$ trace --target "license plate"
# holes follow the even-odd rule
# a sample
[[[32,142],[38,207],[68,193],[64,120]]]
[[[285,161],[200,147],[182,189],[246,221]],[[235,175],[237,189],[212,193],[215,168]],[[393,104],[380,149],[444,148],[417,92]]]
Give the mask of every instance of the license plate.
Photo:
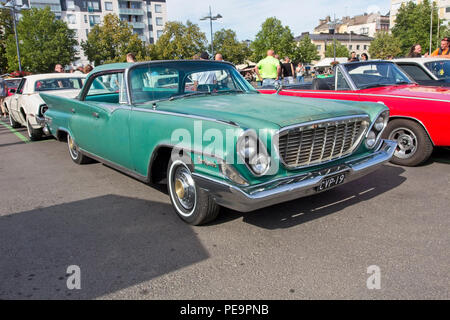
[[[321,186],[316,187],[316,191],[322,191],[344,183],[345,178],[345,174],[343,173],[338,175],[333,176],[323,179],[320,185]]]

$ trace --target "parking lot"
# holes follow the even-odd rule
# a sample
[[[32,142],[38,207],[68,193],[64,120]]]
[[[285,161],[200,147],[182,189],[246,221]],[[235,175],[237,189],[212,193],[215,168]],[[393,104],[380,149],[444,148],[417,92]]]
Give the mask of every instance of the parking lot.
[[[182,222],[174,213],[164,188],[151,187],[99,163],[80,166],[73,163],[68,154],[67,145],[52,139],[34,142],[20,140],[27,132],[22,128],[14,132],[2,121],[0,128],[0,299],[340,299],[450,299],[450,196],[450,150],[438,149],[424,166],[411,168],[388,165],[360,180],[347,184],[324,193],[244,214],[224,209],[219,218],[211,224],[200,227],[192,227]],[[72,265],[79,266],[81,273],[81,290],[67,289],[67,268]],[[379,266],[382,288],[369,290],[367,284],[369,266]]]

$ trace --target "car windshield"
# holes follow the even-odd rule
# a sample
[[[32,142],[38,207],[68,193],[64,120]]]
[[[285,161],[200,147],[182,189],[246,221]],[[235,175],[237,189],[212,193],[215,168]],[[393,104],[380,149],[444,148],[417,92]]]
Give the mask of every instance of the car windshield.
[[[150,101],[175,99],[198,95],[206,95],[254,93],[258,93],[239,73],[232,65],[226,63],[207,61],[182,61],[178,62],[169,62],[151,63],[139,65],[130,71],[129,78],[131,96],[133,103],[138,104],[146,103]]]
[[[351,78],[358,89],[362,89],[381,86],[408,84],[413,82],[400,70],[398,66],[393,63],[387,62],[362,62],[360,63],[352,63],[344,65]]]
[[[35,91],[45,91],[60,90],[77,89],[81,89],[83,84],[81,78],[55,78],[53,79],[47,79],[37,80],[35,83]]]
[[[449,81],[450,81],[450,60],[440,60],[442,61],[437,61],[425,63],[425,66],[439,79],[443,79]]]

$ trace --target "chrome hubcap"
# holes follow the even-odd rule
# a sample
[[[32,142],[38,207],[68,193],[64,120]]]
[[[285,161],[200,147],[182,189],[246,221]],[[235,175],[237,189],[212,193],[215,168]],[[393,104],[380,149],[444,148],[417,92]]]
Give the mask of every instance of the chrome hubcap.
[[[178,166],[175,170],[173,177],[174,193],[178,201],[185,210],[191,210],[194,208],[196,196],[195,183],[192,177],[190,171],[186,167],[182,166]]]
[[[73,159],[77,159],[78,155],[78,152],[77,147],[74,142],[70,135],[68,137],[68,141],[69,151]]]
[[[413,156],[417,150],[418,140],[415,134],[410,130],[406,128],[398,128],[391,132],[388,139],[397,141],[398,145],[396,150],[394,154],[397,158],[405,159],[409,158]]]

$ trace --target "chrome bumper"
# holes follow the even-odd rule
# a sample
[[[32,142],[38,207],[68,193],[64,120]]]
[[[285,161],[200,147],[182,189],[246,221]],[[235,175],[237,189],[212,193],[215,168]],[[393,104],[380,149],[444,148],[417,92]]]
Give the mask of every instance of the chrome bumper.
[[[35,117],[37,124],[41,126],[45,135],[50,135],[50,133],[47,126],[46,118],[44,117],[35,116]]]
[[[230,184],[195,173],[193,174],[196,184],[201,188],[207,191],[219,205],[241,212],[247,212],[314,194],[319,192],[315,189],[321,184],[322,180],[340,173],[345,173],[346,175],[344,184],[357,179],[374,171],[392,158],[397,145],[395,141],[384,140],[378,150],[372,154],[356,159],[352,159],[338,166],[328,168],[291,177],[279,179],[254,186],[240,188]]]

